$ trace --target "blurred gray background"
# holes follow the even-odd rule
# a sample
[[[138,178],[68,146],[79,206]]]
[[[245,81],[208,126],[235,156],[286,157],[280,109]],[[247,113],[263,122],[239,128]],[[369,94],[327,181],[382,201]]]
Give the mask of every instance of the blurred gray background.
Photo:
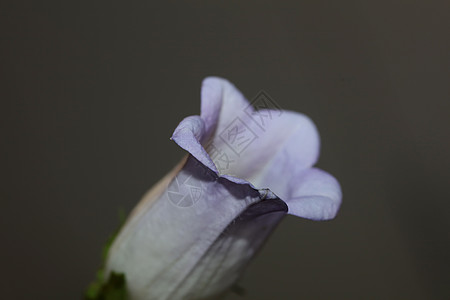
[[[250,99],[263,89],[283,108],[303,112],[315,121],[321,134],[322,148],[319,166],[335,175],[343,185],[344,201],[337,219],[329,222],[314,222],[287,216],[239,282],[247,292],[245,298],[233,296],[228,299],[449,299],[450,203],[449,157],[450,5],[447,1],[215,1],[167,2],[137,1],[124,3],[88,1],[19,2],[1,1],[0,9],[1,219],[1,299],[78,299],[99,266],[102,245],[118,224],[118,208],[130,211],[146,190],[176,164],[184,154],[169,138],[179,121],[186,116],[199,113],[201,80],[209,74],[229,78]]]

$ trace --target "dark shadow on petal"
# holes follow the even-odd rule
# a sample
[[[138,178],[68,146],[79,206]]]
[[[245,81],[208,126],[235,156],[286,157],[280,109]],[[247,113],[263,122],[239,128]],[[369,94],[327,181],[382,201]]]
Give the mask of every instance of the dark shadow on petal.
[[[183,168],[184,174],[177,175],[187,177],[191,176],[197,179],[205,182],[209,182],[216,181],[226,188],[229,193],[233,195],[237,199],[244,199],[248,197],[253,197],[251,198],[259,197],[259,191],[255,189],[248,184],[240,184],[232,182],[225,178],[219,176],[213,171],[204,165],[192,155],[189,155]]]
[[[254,204],[248,207],[237,219],[244,220],[250,220],[267,214],[276,213],[287,213],[288,208],[285,202],[279,198],[275,199],[268,199]]]
[[[189,154],[189,155],[183,169],[187,174],[187,175],[192,176],[197,179],[199,180],[208,182],[215,181],[219,178],[217,174],[213,171],[204,165],[198,160],[193,156]]]
[[[251,198],[259,197],[259,193],[258,191],[247,184],[240,184],[232,182],[225,178],[221,177],[218,177],[218,182],[224,186],[228,191],[231,194],[237,199],[244,199],[247,197],[253,197]]]
[[[281,199],[267,199],[250,206],[233,221],[228,226],[211,246],[198,264],[203,266],[195,270],[200,279],[196,284],[196,289],[200,291],[205,288],[220,284],[232,285],[238,280],[240,275],[254,256],[257,254],[267,239],[282,219],[287,214],[287,206]],[[207,278],[199,275],[209,268],[214,271],[207,273]],[[214,266],[209,266],[210,261],[214,262]],[[208,299],[200,297],[203,300]]]

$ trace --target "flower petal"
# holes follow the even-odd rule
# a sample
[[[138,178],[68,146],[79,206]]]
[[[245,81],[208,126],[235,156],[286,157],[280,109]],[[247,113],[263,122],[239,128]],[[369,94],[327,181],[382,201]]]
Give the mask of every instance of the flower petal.
[[[317,129],[310,119],[304,115],[294,112],[279,110],[261,110],[255,111],[238,89],[227,80],[215,77],[210,77],[203,80],[202,91],[202,101],[201,116],[205,123],[205,135],[209,139],[203,141],[203,145],[221,174],[243,179],[257,185],[261,175],[261,171],[269,171],[268,169],[274,167],[274,162],[280,156],[289,156],[290,160],[289,164],[293,164],[304,169],[311,167],[317,161],[320,143]]]
[[[202,81],[201,98],[201,118],[205,121],[206,129],[206,138],[209,138],[220,125],[226,124],[233,120],[227,117],[229,116],[232,118],[235,116],[237,111],[243,111],[249,104],[248,102],[239,90],[227,80],[217,77],[207,77]]]
[[[173,140],[182,148],[189,152],[191,154],[204,165],[216,173],[218,173],[216,167],[211,159],[208,154],[199,142],[203,137],[205,130],[205,125],[203,119],[198,116],[190,116],[181,121],[175,130],[171,138]]]
[[[242,269],[275,226],[287,212],[287,205],[279,199],[267,199],[267,191],[257,191],[247,185],[236,184],[225,179],[214,176],[213,172],[190,155],[184,166],[170,181],[167,187],[156,187],[157,191],[162,188],[162,193],[148,193],[153,199],[144,199],[145,202],[152,202],[151,206],[146,206],[145,211],[133,214],[133,218],[127,222],[110,249],[105,273],[112,271],[125,273],[130,299],[155,299],[162,300],[203,299],[226,290],[238,277]]]
[[[342,198],[342,194],[340,186],[338,182],[333,176],[326,172],[317,168],[314,168],[301,172],[297,175],[292,177],[289,181],[285,196],[279,195],[287,204],[289,209],[287,213],[294,215],[314,220],[328,220],[334,218],[340,206]]]
[[[183,295],[190,293],[193,299],[205,299],[202,297],[214,295],[216,291],[220,291],[236,282],[249,261],[256,253],[270,234],[285,215],[287,210],[286,203],[279,199],[263,200],[250,206],[230,224],[203,255],[193,270],[177,288],[171,296],[171,299],[187,299]]]
[[[276,196],[287,202],[290,214],[316,220],[330,219],[337,213],[342,197],[339,183],[329,173],[316,169],[310,169],[317,161],[319,155],[320,141],[318,132],[314,124],[307,116],[295,112],[280,110],[261,110],[255,111],[236,87],[226,80],[215,77],[210,77],[203,80],[201,117],[193,116],[184,119],[176,129],[172,139],[220,177],[239,184],[247,184],[256,189],[269,188],[272,199]]]
[[[290,175],[286,173],[293,169],[300,170],[304,170],[309,168],[316,163],[318,158],[320,145],[319,136],[316,128],[312,121],[304,115],[298,113],[287,111],[283,111],[281,116],[268,122],[264,132],[252,143],[248,147],[241,155],[238,163],[232,166],[231,172],[250,181],[256,186],[269,188],[276,193],[275,188],[278,183],[283,184],[284,181],[279,179]]]

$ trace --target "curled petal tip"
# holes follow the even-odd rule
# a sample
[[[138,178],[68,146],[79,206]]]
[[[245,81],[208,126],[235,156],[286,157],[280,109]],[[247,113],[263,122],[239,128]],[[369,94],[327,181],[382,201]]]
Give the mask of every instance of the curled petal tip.
[[[289,209],[289,214],[298,216],[314,220],[326,220],[333,219],[336,215],[339,209],[342,199],[342,191],[339,183],[333,176],[326,172],[316,168],[312,168],[292,178],[289,185],[290,187],[290,195],[288,199],[286,199]]]

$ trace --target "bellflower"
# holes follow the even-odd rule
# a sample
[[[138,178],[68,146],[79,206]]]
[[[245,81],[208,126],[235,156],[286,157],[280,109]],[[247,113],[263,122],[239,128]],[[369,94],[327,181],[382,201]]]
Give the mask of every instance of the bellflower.
[[[204,299],[221,295],[237,280],[242,271],[280,220],[287,214],[315,220],[327,220],[335,217],[341,202],[341,190],[338,182],[330,174],[313,167],[319,156],[319,135],[312,121],[304,115],[276,108],[255,110],[237,89],[229,81],[211,76],[203,81],[201,93],[201,115],[186,117],[173,132],[172,140],[189,153],[187,157],[172,171],[150,190],[134,210],[111,247],[107,264],[107,271],[123,272],[126,276],[129,299],[171,299]]]

